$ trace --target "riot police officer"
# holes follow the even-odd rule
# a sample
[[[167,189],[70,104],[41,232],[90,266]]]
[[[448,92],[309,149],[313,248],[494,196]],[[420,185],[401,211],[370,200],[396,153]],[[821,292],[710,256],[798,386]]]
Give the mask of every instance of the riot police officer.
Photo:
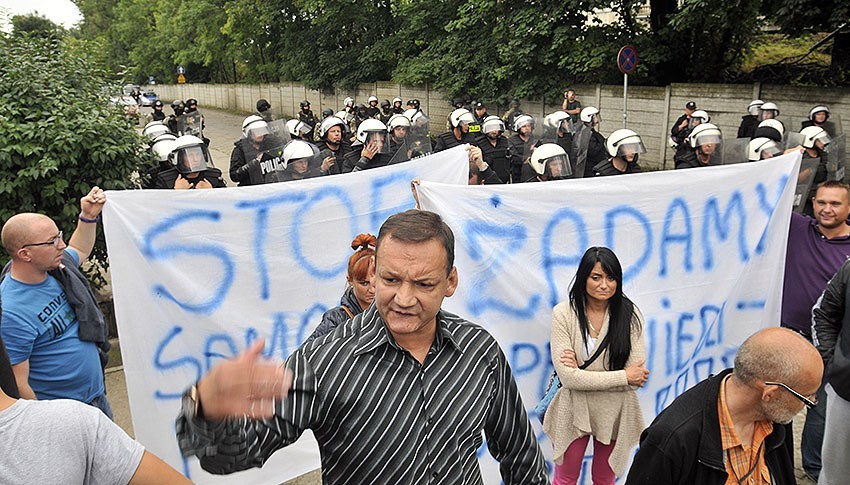
[[[758,123],[758,116],[759,108],[765,103],[761,100],[757,99],[752,101],[751,101],[747,108],[748,114],[743,116],[737,132],[737,138],[753,138],[755,134],[755,130]]]
[[[627,129],[620,129],[613,132],[606,141],[606,147],[609,157],[608,159],[597,164],[594,168],[594,176],[604,176],[628,174],[641,172],[641,168],[638,163],[639,154],[647,152],[641,138],[635,131]]]
[[[304,135],[305,139],[309,140],[312,138],[311,135],[317,123],[314,114],[310,108],[312,106],[308,100],[304,100],[300,102],[300,110],[298,114],[298,119],[306,125],[309,129]]]
[[[720,129],[712,123],[705,123],[697,126],[692,130],[687,141],[691,149],[682,156],[678,158],[674,159],[675,165],[675,169],[680,169],[693,168],[720,164],[720,160],[722,136]]]
[[[553,143],[547,143],[536,147],[529,161],[528,165],[533,173],[533,177],[528,177],[524,182],[541,182],[569,178],[571,174],[571,166],[567,154],[561,146]]]
[[[391,105],[390,101],[388,99],[384,99],[381,103],[381,112],[377,119],[380,119],[383,123],[387,124],[390,118],[394,113],[392,112]]]
[[[165,106],[161,100],[157,99],[153,104],[153,108],[152,117],[153,121],[163,121],[167,118],[163,110]]]
[[[451,131],[444,132],[438,136],[434,147],[434,152],[438,152],[444,150],[467,143],[474,144],[475,140],[475,136],[469,132],[469,127],[475,121],[473,116],[466,108],[461,108],[453,111],[450,115],[449,119],[451,127]]]
[[[510,145],[511,163],[511,181],[514,183],[519,183],[523,181],[523,167],[527,165],[527,161],[531,155],[531,150],[534,145],[534,141],[532,134],[535,126],[535,122],[534,118],[528,115],[519,115],[515,120],[513,127],[514,134],[507,139]]]
[[[505,131],[505,126],[501,119],[497,116],[489,116],[482,121],[482,135],[476,145],[481,149],[483,159],[488,165],[495,172],[502,183],[509,183],[511,172],[511,147],[509,142],[503,135]]]
[[[202,140],[192,135],[185,135],[174,140],[169,156],[169,160],[173,167],[158,174],[155,188],[162,189],[204,189],[226,187],[225,183],[221,176],[221,171],[214,167],[209,151]]]
[[[277,181],[282,182],[312,178],[323,175],[320,169],[316,167],[314,160],[316,157],[316,147],[311,144],[301,140],[292,140],[283,150],[283,163],[277,173],[278,175]]]
[[[590,177],[594,175],[593,167],[608,157],[605,145],[605,137],[598,131],[601,120],[601,115],[597,107],[589,106],[582,109],[579,115],[580,122],[573,140],[573,150],[571,154],[571,161],[574,165],[573,170],[573,176],[577,178]]]
[[[342,173],[342,162],[345,156],[352,150],[351,146],[345,138],[346,126],[345,121],[335,116],[328,116],[320,125],[318,132],[321,140],[317,143],[317,147],[320,152],[328,151],[333,158],[332,162],[323,162],[328,167],[323,170],[328,175]]]
[[[369,118],[379,119],[380,113],[380,109],[378,106],[379,101],[377,97],[373,95],[370,95],[367,100],[368,105],[366,108],[366,116]]]
[[[387,126],[375,119],[365,119],[358,127],[355,142],[352,146],[352,151],[345,155],[342,169],[343,173],[374,168],[388,165],[392,159],[389,153],[389,143],[387,143]]]
[[[818,105],[811,109],[807,120],[802,122],[801,130],[811,126],[815,126],[823,128],[829,135],[834,137],[836,134],[836,128],[833,122],[828,121],[830,116],[830,111],[828,107],[824,105]]]
[[[394,97],[392,101],[392,108],[391,110],[393,114],[403,114],[405,110],[405,109],[402,105],[402,99],[399,97]]]
[[[257,110],[255,114],[263,118],[267,123],[273,121],[274,117],[271,111],[271,106],[268,100],[262,98],[257,101],[256,106]]]
[[[164,132],[153,139],[150,145],[150,152],[156,165],[145,170],[141,176],[142,186],[144,189],[156,188],[156,184],[159,174],[174,167],[169,160],[169,155],[172,150],[174,141],[176,140],[176,136],[169,132]]]
[[[177,99],[172,101],[171,106],[173,114],[168,117],[167,124],[170,132],[177,134],[179,131],[179,123],[178,118],[183,115],[185,106],[183,100]]]
[[[270,176],[276,172],[281,159],[280,149],[270,135],[268,125],[264,119],[257,115],[252,115],[245,118],[242,124],[243,137],[236,141],[231,154],[229,175],[232,181],[237,182],[238,186],[258,185],[268,182]]]

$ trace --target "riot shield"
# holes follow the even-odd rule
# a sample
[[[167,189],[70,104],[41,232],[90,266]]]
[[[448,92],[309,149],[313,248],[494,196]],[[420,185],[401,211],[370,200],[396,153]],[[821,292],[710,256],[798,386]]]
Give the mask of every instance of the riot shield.
[[[574,178],[582,178],[585,172],[585,168],[587,161],[587,153],[593,129],[582,125],[574,136],[573,143],[573,149],[570,158],[574,165],[572,168]]]
[[[413,158],[431,153],[432,151],[430,132],[430,122],[429,118],[420,112],[411,122],[411,126],[407,136],[407,144],[411,153],[411,158]]]
[[[202,125],[202,118],[200,112],[194,110],[193,112],[184,114],[177,118],[177,127],[179,136],[188,135],[193,135],[203,140]]]
[[[793,148],[799,146],[801,146],[805,137],[801,133],[797,132],[787,132],[785,138],[785,144],[784,148]]]
[[[749,161],[748,160],[748,151],[750,139],[745,138],[734,138],[732,139],[724,138],[722,144],[720,164],[735,164]]]
[[[795,212],[802,213],[806,205],[806,201],[809,195],[820,162],[820,158],[804,158],[801,163],[800,171],[798,177],[794,196],[793,209]]]
[[[272,145],[281,148],[291,141],[291,137],[287,127],[285,118],[268,122],[269,136]]]
[[[832,139],[829,145],[829,151],[826,155],[827,180],[831,180],[844,181],[847,172],[846,167],[845,147],[846,141],[846,135],[840,134]]]

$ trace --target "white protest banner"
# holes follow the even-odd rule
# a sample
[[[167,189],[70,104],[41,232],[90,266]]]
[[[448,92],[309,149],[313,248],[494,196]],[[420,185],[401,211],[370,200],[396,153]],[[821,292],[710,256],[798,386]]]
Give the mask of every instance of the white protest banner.
[[[338,305],[345,286],[345,276],[351,241],[358,233],[376,233],[387,216],[416,206],[409,185],[413,178],[444,183],[467,184],[468,162],[466,149],[458,148],[396,165],[350,174],[259,186],[210,190],[109,192],[103,214],[122,355],[135,433],[141,443],[197,483],[277,484],[319,467],[318,449],[310,432],[284,452],[275,454],[264,467],[222,477],[203,472],[196,459],[182,460],[178,448],[173,424],[180,408],[180,394],[220,360],[234,356],[260,336],[266,339],[266,355],[283,360],[314,330],[325,310]]]
[[[624,269],[624,292],[635,301],[647,320],[644,330],[650,379],[638,393],[647,424],[678,395],[706,377],[732,365],[736,349],[745,338],[761,328],[779,324],[786,243],[797,173],[801,157],[799,153],[761,162],[634,175],[498,186],[459,187],[424,182],[417,190],[422,208],[440,213],[456,234],[456,263],[460,281],[458,290],[442,307],[486,327],[496,337],[508,357],[528,409],[533,409],[543,395],[553,370],[549,352],[551,308],[568,297],[568,290],[582,255],[591,246],[608,246],[618,255]],[[499,483],[498,469],[493,459],[484,458],[488,483]],[[536,418],[532,416],[545,454],[551,459],[552,449]],[[583,464],[585,483],[589,483],[589,455]]]

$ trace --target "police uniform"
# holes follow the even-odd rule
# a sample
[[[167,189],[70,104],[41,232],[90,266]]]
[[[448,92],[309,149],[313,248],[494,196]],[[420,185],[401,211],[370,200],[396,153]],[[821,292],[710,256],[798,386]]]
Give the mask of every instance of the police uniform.
[[[438,135],[433,151],[437,152],[449,149],[464,144],[475,144],[476,138],[474,134],[468,132],[463,134],[461,140],[458,140],[455,136],[453,131],[448,131]]]
[[[620,175],[636,173],[641,173],[641,168],[637,162],[627,163],[626,171],[620,171],[612,164],[611,159],[607,159],[593,166],[594,176],[603,176]]]
[[[501,136],[497,137],[495,146],[492,144],[490,139],[485,135],[478,140],[476,144],[482,151],[482,158],[497,175],[502,183],[509,183],[511,176],[511,145],[505,137]]]

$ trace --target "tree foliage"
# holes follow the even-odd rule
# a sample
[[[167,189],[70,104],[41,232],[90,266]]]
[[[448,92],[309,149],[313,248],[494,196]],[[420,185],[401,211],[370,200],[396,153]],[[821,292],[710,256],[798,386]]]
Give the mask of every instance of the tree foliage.
[[[108,189],[132,188],[131,175],[145,162],[140,138],[125,119],[120,108],[109,105],[103,88],[107,72],[98,66],[92,53],[98,50],[91,43],[70,38],[60,40],[53,38],[44,39],[33,36],[0,36],[0,78],[4,86],[0,94],[0,156],[0,224],[18,212],[40,212],[51,216],[66,234],[72,233],[80,209],[79,198],[95,185]],[[92,255],[101,262],[106,262],[105,243],[100,239]]]
[[[139,83],[151,75],[171,83],[178,65],[186,67],[190,82],[271,82],[295,80],[317,89],[350,88],[360,83],[384,80],[416,84],[429,83],[450,95],[469,95],[495,101],[516,97],[557,96],[567,84],[587,82],[617,82],[620,76],[615,66],[616,52],[625,44],[637,45],[642,59],[631,82],[661,84],[684,81],[718,81],[739,79],[741,63],[755,36],[768,24],[777,25],[790,35],[835,28],[848,18],[849,4],[842,0],[776,0],[772,2],[740,0],[650,0],[648,18],[643,0],[530,0],[523,2],[495,0],[266,0],[75,0],[84,14],[83,35],[102,39],[114,66],[126,66]],[[609,22],[599,22],[591,12],[608,12]],[[835,51],[840,54],[845,40],[838,34]]]

